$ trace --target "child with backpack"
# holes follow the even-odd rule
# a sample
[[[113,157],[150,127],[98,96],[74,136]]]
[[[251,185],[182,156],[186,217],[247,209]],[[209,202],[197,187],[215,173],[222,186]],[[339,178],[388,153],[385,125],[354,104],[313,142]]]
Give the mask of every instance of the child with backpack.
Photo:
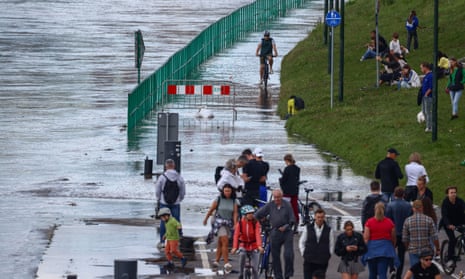
[[[243,278],[243,272],[246,258],[248,253],[249,253],[251,260],[251,264],[253,268],[253,279],[258,279],[259,273],[258,275],[259,254],[264,252],[262,245],[261,230],[260,224],[254,217],[255,209],[249,205],[244,205],[241,209],[242,218],[236,225],[234,231],[233,248],[230,252],[234,254],[238,250],[240,257],[240,264],[239,279]]]
[[[179,241],[180,237],[179,235],[179,231],[182,227],[180,222],[171,216],[171,212],[170,209],[165,207],[160,209],[158,215],[161,220],[165,222],[166,232],[162,237],[166,242],[165,245],[165,254],[168,261],[166,266],[169,270],[174,268],[173,259],[173,255],[177,256],[181,261],[182,267],[184,268],[187,262],[187,260],[179,250]]]

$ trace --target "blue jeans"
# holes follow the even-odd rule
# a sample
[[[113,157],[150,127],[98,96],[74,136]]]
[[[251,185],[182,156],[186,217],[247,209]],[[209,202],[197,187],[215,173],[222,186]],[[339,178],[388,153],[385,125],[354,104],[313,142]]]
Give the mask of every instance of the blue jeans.
[[[379,257],[372,259],[368,260],[369,275],[369,279],[378,279],[376,278],[383,279],[387,279],[387,272],[391,259],[386,257]]]
[[[411,267],[420,261],[420,258],[418,254],[414,254],[410,253],[409,254],[410,267]]]
[[[424,96],[422,102],[422,110],[426,120],[426,128],[432,129],[432,112],[433,98],[431,97]]]
[[[459,91],[450,91],[450,95],[452,107],[452,115],[457,115],[458,113],[459,100],[460,100],[462,94],[462,90],[457,90]]]
[[[160,208],[169,208],[171,212],[171,216],[172,216],[177,220],[180,222],[182,221],[180,219],[181,215],[180,208],[180,204],[160,204]],[[165,222],[164,222],[160,220],[160,240],[161,244],[163,241],[163,237],[165,234],[166,233]],[[182,236],[182,230],[179,230],[180,236]]]
[[[393,193],[386,192],[382,192],[382,197],[383,201],[385,201],[387,203],[391,201],[392,201],[392,199]]]
[[[375,58],[376,56],[376,50],[370,49],[372,48],[367,48],[367,49],[363,56],[362,57],[363,61],[364,60],[372,58]]]

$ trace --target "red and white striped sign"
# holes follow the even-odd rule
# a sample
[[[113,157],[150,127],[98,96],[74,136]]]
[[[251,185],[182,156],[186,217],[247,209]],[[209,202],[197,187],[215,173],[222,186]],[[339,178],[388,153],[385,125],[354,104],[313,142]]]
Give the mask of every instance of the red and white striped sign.
[[[230,95],[230,85],[168,85],[167,90],[168,95],[184,94],[187,95]]]

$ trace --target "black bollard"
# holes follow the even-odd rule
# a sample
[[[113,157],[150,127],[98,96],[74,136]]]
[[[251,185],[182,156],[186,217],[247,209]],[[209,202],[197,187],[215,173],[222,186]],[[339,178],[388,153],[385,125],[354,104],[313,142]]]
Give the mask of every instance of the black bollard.
[[[67,275],[67,279],[77,279],[77,275]]]
[[[114,278],[117,279],[137,279],[137,260],[115,260],[114,265]]]
[[[147,155],[145,160],[144,169],[144,177],[148,179],[151,178],[152,178],[153,164],[153,160],[149,160]]]

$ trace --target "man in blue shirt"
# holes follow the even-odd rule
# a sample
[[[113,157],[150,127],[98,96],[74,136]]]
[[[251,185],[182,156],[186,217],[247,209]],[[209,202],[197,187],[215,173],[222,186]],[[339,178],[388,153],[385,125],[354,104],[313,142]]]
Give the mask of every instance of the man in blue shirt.
[[[424,61],[420,66],[423,74],[425,75],[423,79],[422,86],[421,91],[422,89],[422,111],[425,116],[426,124],[425,132],[432,132],[432,114],[433,96],[432,91],[433,83],[432,64]]]

